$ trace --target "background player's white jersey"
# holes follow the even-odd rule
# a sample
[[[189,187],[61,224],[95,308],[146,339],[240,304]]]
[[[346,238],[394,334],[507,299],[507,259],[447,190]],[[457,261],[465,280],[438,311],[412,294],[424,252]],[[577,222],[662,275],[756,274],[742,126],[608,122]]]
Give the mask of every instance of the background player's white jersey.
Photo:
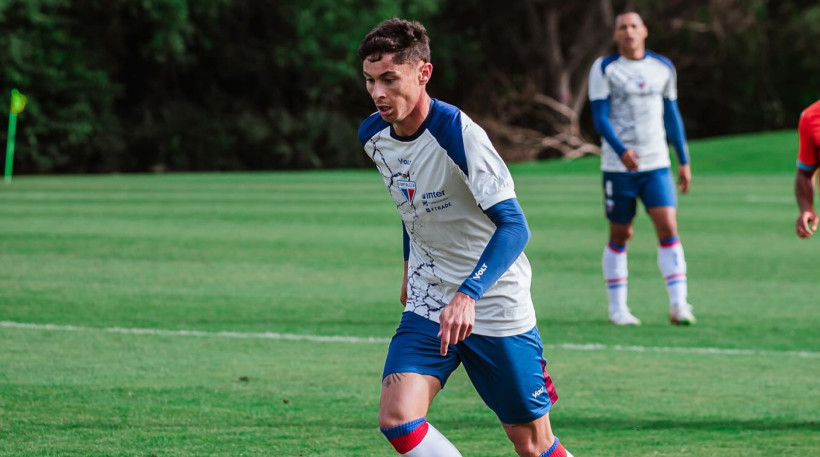
[[[513,180],[506,166],[491,144],[484,130],[458,109],[439,100],[432,100],[428,116],[419,131],[411,137],[398,137],[390,125],[376,113],[363,122],[358,133],[366,152],[375,163],[398,209],[410,238],[410,254],[408,262],[408,297],[406,309],[438,323],[440,313],[467,277],[472,274],[478,260],[496,229],[495,225],[482,211],[502,201],[515,198]],[[476,315],[474,333],[489,336],[508,336],[523,333],[533,328],[536,322],[530,293],[531,267],[523,252],[493,286],[488,289],[475,305]]]
[[[589,79],[589,97],[591,101],[610,99],[610,118],[615,134],[627,149],[633,149],[636,153],[640,171],[656,169],[671,166],[664,122],[664,106],[663,99],[677,100],[676,74],[673,64],[663,56],[646,51],[644,58],[639,60],[631,60],[616,54],[598,58],[592,66]],[[626,168],[611,146],[603,139],[602,144],[602,171],[627,172]]]

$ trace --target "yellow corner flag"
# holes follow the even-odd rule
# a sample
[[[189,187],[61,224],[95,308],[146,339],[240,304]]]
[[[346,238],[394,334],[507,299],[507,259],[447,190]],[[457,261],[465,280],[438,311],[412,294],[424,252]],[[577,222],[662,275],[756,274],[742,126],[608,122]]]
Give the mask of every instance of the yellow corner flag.
[[[15,114],[21,113],[24,109],[27,101],[27,97],[15,89],[12,90],[11,105],[11,112]]]

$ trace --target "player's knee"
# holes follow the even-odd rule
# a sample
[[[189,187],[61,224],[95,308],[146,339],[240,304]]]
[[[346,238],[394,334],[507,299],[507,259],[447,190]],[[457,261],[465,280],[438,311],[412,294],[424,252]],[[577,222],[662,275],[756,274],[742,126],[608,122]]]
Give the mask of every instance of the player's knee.
[[[409,418],[398,408],[392,405],[382,405],[378,415],[378,421],[380,429],[385,429],[397,426],[405,423],[415,418]]]
[[[552,436],[542,436],[534,430],[530,429],[525,425],[512,433],[508,428],[507,433],[508,437],[513,444],[516,454],[522,457],[540,457],[549,448],[549,444],[552,440]]]
[[[666,224],[658,227],[657,231],[658,237],[660,241],[666,240],[677,237],[677,229],[675,224]]]
[[[625,246],[632,237],[634,233],[634,229],[630,226],[627,228],[621,228],[611,231],[610,238],[611,241],[621,246]]]
[[[545,449],[541,449],[537,445],[537,443],[531,440],[527,440],[523,441],[513,441],[514,447],[516,452],[518,456],[523,457],[540,457]]]

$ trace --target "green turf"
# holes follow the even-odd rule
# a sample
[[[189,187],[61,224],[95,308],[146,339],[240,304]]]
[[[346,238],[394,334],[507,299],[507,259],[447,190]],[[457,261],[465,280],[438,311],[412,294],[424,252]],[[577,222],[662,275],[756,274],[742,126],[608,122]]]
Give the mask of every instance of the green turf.
[[[81,326],[77,331],[0,327],[0,456],[366,456],[393,454],[375,424],[385,343],[355,343],[97,332],[86,329],[125,328],[276,333],[389,338],[398,322],[401,263],[400,223],[376,171],[59,177],[20,177],[0,192],[0,321]],[[691,194],[680,198],[680,229],[689,265],[690,296],[700,322],[693,328],[672,328],[666,321],[666,296],[655,261],[656,242],[646,215],[639,215],[630,252],[630,305],[645,324],[639,328],[615,328],[607,324],[600,256],[606,237],[596,159],[511,166],[533,236],[526,250],[534,269],[533,293],[551,370],[561,397],[552,414],[554,429],[575,456],[820,456],[820,314],[817,307],[817,240],[799,241],[793,232],[794,131],[752,136],[691,142],[695,177]],[[484,407],[460,370],[437,400],[428,418],[468,456],[514,456],[493,414]],[[739,353],[641,352],[616,350],[613,346],[741,349]],[[606,344],[598,350],[582,350],[569,344]]]

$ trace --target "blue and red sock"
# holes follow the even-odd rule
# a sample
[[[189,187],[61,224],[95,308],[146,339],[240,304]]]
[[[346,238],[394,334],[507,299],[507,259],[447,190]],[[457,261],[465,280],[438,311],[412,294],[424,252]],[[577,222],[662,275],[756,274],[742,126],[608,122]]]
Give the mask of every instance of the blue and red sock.
[[[406,454],[416,447],[426,436],[429,426],[424,417],[413,421],[386,429],[382,428],[381,431],[390,442],[399,454]]]
[[[554,443],[548,450],[543,453],[540,457],[567,457],[567,452],[565,448],[561,445],[557,437],[555,437]]]

